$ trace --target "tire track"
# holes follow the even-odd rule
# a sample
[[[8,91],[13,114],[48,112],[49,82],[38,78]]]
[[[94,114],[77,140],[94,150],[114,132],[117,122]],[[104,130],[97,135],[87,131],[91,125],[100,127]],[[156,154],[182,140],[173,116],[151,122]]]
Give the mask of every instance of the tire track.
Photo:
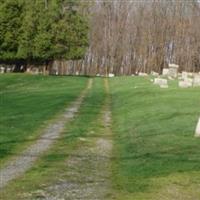
[[[74,150],[67,161],[66,166],[66,171],[63,175],[64,179],[60,180],[51,186],[47,188],[43,191],[43,196],[42,200],[56,200],[60,199],[65,200],[101,200],[110,199],[111,193],[111,179],[110,181],[111,173],[110,162],[112,151],[112,140],[110,136],[112,135],[110,127],[111,121],[111,114],[109,104],[110,103],[109,94],[108,80],[104,79],[104,84],[107,96],[105,102],[101,115],[102,117],[101,121],[103,126],[103,133],[97,137],[92,137],[89,139],[84,139],[78,149]]]
[[[78,111],[85,96],[86,96],[87,92],[92,86],[93,79],[90,79],[86,88],[81,94],[71,105],[66,108],[64,112],[54,123],[49,125],[44,131],[44,132],[40,138],[33,144],[27,149],[19,155],[14,158],[14,160],[8,162],[5,167],[0,170],[0,189],[1,189],[5,186],[12,180],[22,175],[30,168],[31,168],[34,163],[40,155],[49,149],[56,139],[58,139],[66,124],[67,123],[73,118]]]

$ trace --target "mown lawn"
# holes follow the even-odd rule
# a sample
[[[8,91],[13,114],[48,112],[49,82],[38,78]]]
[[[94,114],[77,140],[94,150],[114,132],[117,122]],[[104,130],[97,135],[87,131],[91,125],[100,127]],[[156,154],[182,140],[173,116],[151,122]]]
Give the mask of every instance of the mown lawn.
[[[113,180],[115,190],[117,199],[150,200],[183,200],[187,199],[196,200],[200,198],[200,192],[199,188],[200,182],[200,138],[194,138],[194,133],[197,121],[200,114],[200,88],[178,89],[176,81],[171,81],[169,89],[161,89],[150,82],[149,78],[134,77],[118,78],[110,79],[112,102],[112,110],[114,138]]]
[[[50,185],[58,183],[60,179],[67,180],[67,171],[66,162],[69,155],[76,149],[81,145],[86,142],[90,142],[90,138],[96,137],[101,133],[102,125],[100,120],[101,118],[101,111],[103,106],[105,102],[105,95],[106,95],[103,83],[103,79],[98,78],[94,80],[92,89],[87,94],[79,111],[73,120],[68,124],[66,124],[66,129],[62,134],[60,139],[56,141],[52,148],[41,157],[34,166],[21,177],[11,182],[7,187],[2,190],[0,194],[0,198],[7,200],[16,200],[39,199],[37,190],[38,191],[44,190],[46,188]],[[83,141],[79,139],[84,138],[89,141]]]
[[[113,137],[112,178],[113,187],[112,194],[108,199],[127,200],[199,200],[200,194],[199,185],[200,187],[200,139],[194,137],[194,133],[197,121],[200,114],[200,88],[179,89],[176,81],[171,81],[169,89],[161,89],[150,82],[150,77],[145,78],[137,77],[120,77],[109,79],[111,100]],[[24,76],[18,75],[9,75],[8,77],[0,76],[4,81],[0,83],[4,95],[1,102],[5,104],[4,114],[7,108],[8,113],[2,115],[2,119],[7,115],[9,120],[16,115],[20,117],[20,111],[23,110],[25,124],[18,123],[22,121],[16,117],[17,123],[13,122],[17,130],[18,135],[8,136],[7,141],[18,141],[10,144],[11,151],[19,150],[20,144],[24,144],[27,139],[37,137],[37,129],[45,124],[44,121],[46,121],[65,105],[76,97],[85,86],[87,78],[63,77]],[[2,199],[31,199],[35,197],[33,192],[44,188],[61,178],[65,178],[66,168],[65,162],[72,151],[82,144],[80,138],[94,137],[102,132],[99,117],[105,98],[105,92],[103,86],[103,79],[95,78],[93,87],[89,92],[82,105],[79,112],[74,120],[66,126],[66,131],[62,133],[62,138],[56,142],[52,148],[23,176],[12,182],[5,188],[1,195]],[[12,133],[12,123],[4,128]],[[5,98],[11,103],[6,105]],[[32,103],[34,98],[36,104]],[[31,118],[36,120],[26,120]],[[24,125],[29,122],[29,126]],[[6,79],[8,84],[4,83]],[[21,82],[25,83],[20,86]],[[6,156],[11,155],[7,153]]]
[[[36,138],[40,135],[42,129],[47,124],[49,120],[53,119],[57,113],[61,112],[64,107],[65,107],[76,98],[85,87],[88,79],[86,78],[46,76],[36,76],[20,74],[4,74],[0,76],[0,145],[0,159],[1,163],[12,155],[14,155],[30,142],[34,142]]]

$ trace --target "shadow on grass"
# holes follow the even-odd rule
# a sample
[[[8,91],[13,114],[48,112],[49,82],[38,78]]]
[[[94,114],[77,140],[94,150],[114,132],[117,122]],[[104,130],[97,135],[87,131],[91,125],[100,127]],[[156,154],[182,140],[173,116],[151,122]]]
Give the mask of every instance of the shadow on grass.
[[[198,145],[179,146],[175,146],[167,148],[167,145],[162,148],[153,149],[149,148],[144,151],[141,146],[141,150],[127,153],[128,149],[125,153],[122,153],[112,158],[117,167],[116,171],[114,171],[116,177],[123,181],[119,188],[123,188],[123,190],[133,193],[136,192],[148,192],[152,188],[151,179],[162,177],[166,177],[172,174],[181,173],[188,173],[196,171],[200,171],[199,165],[200,161],[200,156],[199,158],[200,150],[198,150]],[[119,184],[122,182],[119,180]],[[123,154],[126,154],[124,157]],[[197,149],[196,151],[193,149]]]

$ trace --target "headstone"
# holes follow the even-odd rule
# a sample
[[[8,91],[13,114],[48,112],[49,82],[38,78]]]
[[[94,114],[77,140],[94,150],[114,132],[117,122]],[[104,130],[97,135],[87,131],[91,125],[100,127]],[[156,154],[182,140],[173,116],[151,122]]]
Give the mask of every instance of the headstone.
[[[4,72],[4,67],[0,67],[0,73],[3,74]]]
[[[193,77],[193,73],[189,72],[188,71],[188,76]]]
[[[194,77],[193,84],[194,87],[199,87],[200,85],[200,75],[198,74],[197,73]]]
[[[168,76],[169,70],[168,68],[163,68],[162,73],[162,75],[167,76]]]
[[[184,71],[182,73],[182,79],[187,79],[188,77],[188,73]]]
[[[196,137],[200,137],[200,117],[199,119],[196,127],[195,134]]]
[[[30,73],[31,72],[31,68],[29,67],[27,67],[26,72],[26,73]]]
[[[79,71],[76,71],[75,75],[76,73],[76,76],[79,76]]]
[[[141,76],[148,76],[148,74],[147,73],[139,72],[138,75]]]
[[[159,76],[159,73],[155,72],[156,71],[151,71],[151,75],[155,76]]]
[[[6,71],[7,73],[11,72],[11,68],[9,67],[7,67]]]
[[[168,83],[167,79],[159,78],[155,78],[154,80],[154,84],[158,85],[162,88],[168,88]]]
[[[192,82],[184,80],[185,81],[179,81],[179,87],[184,88],[192,87]]]
[[[169,64],[169,71],[168,75],[174,78],[176,78],[178,74],[178,70],[179,66],[175,64]]]
[[[179,77],[180,82],[185,82],[187,86],[188,83],[188,87],[191,87],[193,84],[193,78],[191,78],[187,77],[187,79],[185,76],[183,80],[182,76],[180,79]]]
[[[159,78],[155,78],[154,80],[154,84],[158,84],[159,85],[163,84],[167,84],[167,79]]]
[[[115,75],[111,73],[109,73],[108,76],[110,78],[114,77]]]

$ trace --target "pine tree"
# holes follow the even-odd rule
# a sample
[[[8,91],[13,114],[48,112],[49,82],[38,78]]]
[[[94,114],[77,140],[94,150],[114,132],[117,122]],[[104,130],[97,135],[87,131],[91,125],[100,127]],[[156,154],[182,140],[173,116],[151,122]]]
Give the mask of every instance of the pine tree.
[[[0,5],[0,62],[11,63],[15,62],[16,63],[18,61],[17,54],[19,42],[20,29],[18,28],[21,27],[22,19],[23,5],[23,1],[21,0],[5,0],[7,1],[2,1]]]
[[[6,62],[18,64],[38,63],[43,64],[47,64],[55,59],[78,59],[83,57],[88,44],[88,29],[87,20],[78,11],[80,3],[78,1],[66,0],[39,0],[35,1],[29,0],[0,0],[4,2],[0,7],[0,62]]]
[[[68,1],[62,1],[62,10],[60,10],[60,18],[53,28],[54,33],[55,37],[55,42],[54,40],[56,55],[55,53],[57,60],[58,58],[65,59],[78,59],[83,57],[87,46],[88,46],[88,25],[86,20],[83,16],[78,13],[78,1],[72,1],[66,0]]]

